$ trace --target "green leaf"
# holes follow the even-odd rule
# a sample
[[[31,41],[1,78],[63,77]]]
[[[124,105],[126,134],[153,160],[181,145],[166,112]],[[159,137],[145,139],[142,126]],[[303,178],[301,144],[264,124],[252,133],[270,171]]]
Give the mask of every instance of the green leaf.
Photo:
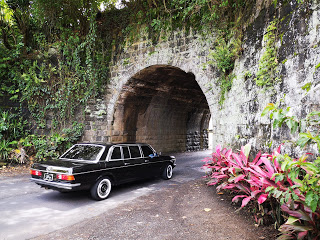
[[[320,118],[320,111],[314,111],[310,113],[309,113],[306,118],[310,118],[310,117],[318,115]]]
[[[275,109],[275,105],[272,103],[268,103],[270,104],[266,104],[268,105],[266,106],[261,114],[261,116],[265,116],[267,113]]]
[[[265,192],[269,192],[273,190],[275,188],[272,186],[270,186],[266,188],[265,191]]]
[[[284,175],[278,175],[277,177],[276,175],[275,181],[276,183],[283,180],[284,179]]]
[[[299,136],[300,136],[298,140],[297,139],[297,144],[301,147],[303,147],[307,144],[310,139],[309,136],[304,133],[300,133]]]
[[[293,224],[295,222],[299,221],[299,218],[293,217],[294,216],[289,216],[289,217],[286,223],[284,224]]]
[[[287,125],[291,131],[291,134],[294,134],[297,130],[298,126],[298,122],[292,119],[288,119],[286,122]]]
[[[306,162],[302,163],[302,165],[307,167],[309,171],[314,172],[312,173],[316,174],[320,172],[320,169],[313,163],[309,162]]]
[[[298,179],[297,179],[292,180],[296,183],[301,184],[302,186],[303,182],[302,181]]]
[[[312,83],[310,82],[306,84],[302,87],[302,89],[307,91],[308,93],[311,88]]]
[[[248,158],[249,156],[249,154],[251,150],[251,144],[246,144],[244,148],[244,152],[246,157]]]
[[[306,130],[307,124],[306,120],[301,120],[300,123],[300,132],[304,132]]]
[[[308,191],[306,195],[305,200],[306,204],[310,207],[313,212],[315,212],[317,208],[318,204],[319,198],[318,194],[312,191]]]

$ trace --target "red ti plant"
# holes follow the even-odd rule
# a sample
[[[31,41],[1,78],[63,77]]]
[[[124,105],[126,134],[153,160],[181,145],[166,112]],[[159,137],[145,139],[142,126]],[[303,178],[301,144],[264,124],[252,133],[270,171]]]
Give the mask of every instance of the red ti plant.
[[[277,172],[279,167],[277,163],[273,164],[269,161],[268,155],[259,153],[253,161],[249,161],[249,154],[251,147],[250,145],[242,146],[239,154],[231,152],[233,150],[221,149],[220,144],[212,155],[212,158],[204,160],[206,163],[204,167],[212,170],[211,171],[207,178],[209,178],[208,185],[218,185],[217,190],[227,189],[239,194],[234,197],[232,201],[237,201],[242,197],[242,203],[241,208],[247,205],[249,201],[256,200],[260,205],[268,199],[268,193],[266,193],[265,189],[270,186],[278,187],[274,180],[271,180],[274,173]]]
[[[289,239],[320,239],[320,169],[320,158],[313,163],[307,162],[305,157],[298,159],[291,159],[289,156],[280,154],[280,147],[270,155],[258,153],[253,161],[249,160],[250,145],[243,146],[239,154],[231,152],[233,150],[222,149],[220,145],[216,149],[211,158],[205,159],[205,163],[204,167],[211,170],[207,176],[209,180],[207,185],[217,185],[217,191],[227,189],[237,194],[232,201],[237,201],[242,198],[241,208],[245,206],[251,201],[257,202],[259,205],[268,200],[272,206],[274,199],[280,204],[282,204],[281,209],[288,221],[279,228],[282,234],[278,239],[280,240]],[[275,208],[273,208],[273,215],[276,217]]]

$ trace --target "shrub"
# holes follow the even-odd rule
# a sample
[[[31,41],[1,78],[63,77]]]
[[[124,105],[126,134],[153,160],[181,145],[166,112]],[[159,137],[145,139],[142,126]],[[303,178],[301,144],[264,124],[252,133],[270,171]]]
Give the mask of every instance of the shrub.
[[[0,160],[5,161],[10,161],[14,157],[12,151],[16,148],[18,143],[20,139],[26,136],[28,132],[27,129],[27,121],[22,118],[20,113],[14,113],[10,111],[4,111],[0,109]]]
[[[232,200],[234,202],[242,199],[241,207],[245,207],[251,200],[255,205],[255,207],[261,209],[261,204],[266,204],[273,209],[267,213],[273,217],[274,221],[278,224],[283,223],[281,218],[277,212],[281,204],[281,211],[286,215],[287,221],[281,225],[280,230],[282,234],[278,239],[290,239],[294,238],[301,239],[308,236],[311,240],[320,238],[320,203],[319,199],[320,191],[320,183],[319,178],[320,174],[319,159],[312,163],[306,161],[306,156],[299,159],[292,159],[286,155],[280,155],[280,147],[271,154],[265,154],[258,153],[256,157],[251,161],[249,160],[250,144],[242,147],[240,153],[233,153],[231,149],[222,149],[220,145],[216,149],[211,158],[204,159],[205,163],[204,167],[211,170],[207,175],[208,181],[208,185],[217,185],[217,191],[228,190],[237,194]]]
[[[263,153],[259,152],[253,160],[249,159],[250,145],[243,146],[239,154],[231,152],[233,150],[222,149],[220,145],[216,149],[211,158],[205,159],[205,163],[204,167],[210,170],[207,176],[208,180],[208,185],[218,185],[217,190],[229,190],[237,194],[232,201],[237,201],[242,198],[241,208],[245,206],[252,201],[258,209],[263,209],[262,204],[269,204],[272,210],[263,212],[271,215],[278,226],[282,224],[279,229],[281,233],[279,240],[292,239],[320,239],[320,158],[318,157],[311,162],[306,160],[310,154],[302,155],[300,158],[294,159],[287,155],[280,154],[280,147],[271,154]],[[319,134],[320,112],[313,112],[307,115],[305,119],[300,120],[296,117],[288,115],[290,108],[280,109],[278,104],[267,104],[267,106],[262,113],[262,117],[271,111],[270,117],[273,121],[273,127],[281,127],[284,123],[289,128],[292,134],[299,132],[299,137],[295,143],[301,147],[305,147],[311,144],[315,144],[320,152],[320,136]],[[282,214],[278,214],[281,206]],[[281,215],[285,218],[285,222]]]
[[[28,147],[29,155],[33,155],[35,161],[44,161],[50,159],[59,157],[64,151],[72,146],[76,142],[77,142],[82,135],[83,131],[83,124],[75,122],[70,128],[66,128],[61,131],[61,133],[54,133],[49,136],[29,135],[24,142],[24,146]]]

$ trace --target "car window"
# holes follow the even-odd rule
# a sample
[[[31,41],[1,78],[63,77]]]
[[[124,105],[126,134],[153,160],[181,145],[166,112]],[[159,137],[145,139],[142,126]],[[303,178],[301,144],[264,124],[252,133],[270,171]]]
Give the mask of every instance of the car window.
[[[148,157],[150,154],[154,154],[153,153],[152,149],[148,146],[141,146],[143,154],[144,154],[144,157]]]
[[[130,157],[129,151],[128,147],[122,147],[124,158],[125,159],[131,158]]]
[[[131,158],[140,158],[141,156],[140,150],[138,146],[131,146],[130,145],[129,150],[130,148]]]
[[[90,145],[75,145],[60,157],[62,159],[83,160],[92,161],[96,160],[98,156],[101,156],[103,148],[102,146]]]
[[[121,159],[121,152],[120,147],[115,147],[113,150],[111,157],[111,159]]]

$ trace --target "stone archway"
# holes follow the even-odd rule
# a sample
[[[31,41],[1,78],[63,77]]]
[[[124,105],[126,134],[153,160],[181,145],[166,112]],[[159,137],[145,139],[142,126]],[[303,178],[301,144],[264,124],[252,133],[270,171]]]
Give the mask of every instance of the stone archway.
[[[150,144],[155,147],[158,151],[164,151],[168,152],[173,151],[198,150],[208,147],[207,132],[210,116],[210,110],[206,98],[197,82],[193,73],[187,73],[179,68],[168,65],[152,65],[136,73],[124,84],[114,107],[110,137],[111,142],[145,142]]]

